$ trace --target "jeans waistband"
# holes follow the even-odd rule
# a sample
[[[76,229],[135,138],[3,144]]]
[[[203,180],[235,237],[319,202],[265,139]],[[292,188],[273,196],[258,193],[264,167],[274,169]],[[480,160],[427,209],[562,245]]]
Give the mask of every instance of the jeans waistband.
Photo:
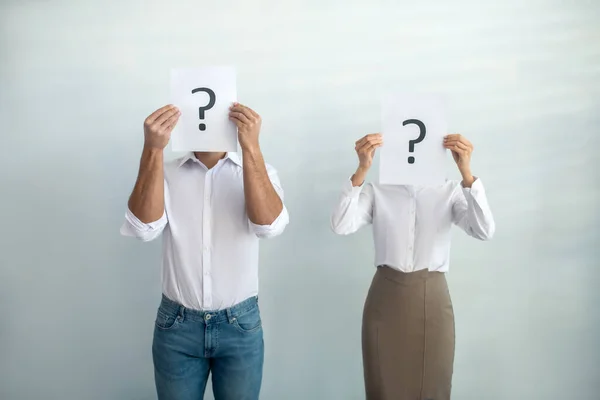
[[[168,298],[163,293],[160,308],[160,309],[169,313],[176,314],[185,319],[189,320],[204,321],[206,324],[231,323],[241,316],[252,310],[258,306],[258,298],[255,296],[249,298],[229,308],[217,311],[205,311],[190,309]]]

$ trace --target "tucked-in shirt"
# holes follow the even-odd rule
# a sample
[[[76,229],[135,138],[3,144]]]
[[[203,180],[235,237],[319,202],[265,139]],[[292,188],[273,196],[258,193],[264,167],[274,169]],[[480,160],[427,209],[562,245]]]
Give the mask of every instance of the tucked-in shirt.
[[[482,240],[490,239],[494,234],[495,224],[488,203],[482,181],[477,178],[470,188],[465,188],[457,181],[447,181],[441,186],[415,186],[370,184],[353,188],[351,181],[345,182],[339,202],[332,213],[331,224],[334,232],[341,235],[351,234],[367,224],[373,224],[373,233],[375,248],[375,266],[384,265],[405,272],[411,272],[423,269],[432,271],[445,272],[449,269],[450,235],[452,223],[456,224],[472,237]]]
[[[285,205],[279,215],[271,225],[258,225],[251,222],[247,214],[243,183],[242,161],[238,153],[229,153],[211,169],[207,168],[191,152],[186,156],[164,164],[165,202],[165,212],[159,220],[151,223],[143,223],[128,209],[120,232],[126,236],[133,236],[147,242],[163,235],[162,289],[165,296],[189,308],[200,310],[219,310],[227,308],[258,294],[258,270],[259,238],[269,238],[281,234],[290,219]],[[275,190],[283,201],[283,191],[276,170],[267,164],[267,172]]]

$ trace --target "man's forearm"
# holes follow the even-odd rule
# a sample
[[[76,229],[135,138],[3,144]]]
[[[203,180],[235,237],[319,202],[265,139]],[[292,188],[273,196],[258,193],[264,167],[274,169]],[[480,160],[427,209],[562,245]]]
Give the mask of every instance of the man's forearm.
[[[145,223],[149,223],[159,220],[162,216],[164,212],[164,182],[163,159],[163,150],[154,148],[144,147],[141,158],[139,171],[137,180],[132,193],[129,199],[128,205],[131,212],[141,221]]]
[[[260,148],[255,150],[245,150],[243,153],[243,165],[244,189],[247,212],[251,222],[258,225],[269,225],[273,223],[283,210],[283,204],[279,196],[275,190],[269,178]]]

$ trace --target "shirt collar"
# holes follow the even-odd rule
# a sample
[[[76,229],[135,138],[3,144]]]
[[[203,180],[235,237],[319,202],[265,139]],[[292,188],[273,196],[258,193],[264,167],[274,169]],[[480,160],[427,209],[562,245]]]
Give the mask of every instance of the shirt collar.
[[[242,163],[241,156],[236,152],[229,152],[225,154],[224,160],[230,160],[240,167],[242,167]],[[187,152],[180,160],[178,166],[180,167],[187,163],[187,162],[191,160],[195,162],[199,162],[194,153],[195,152]]]

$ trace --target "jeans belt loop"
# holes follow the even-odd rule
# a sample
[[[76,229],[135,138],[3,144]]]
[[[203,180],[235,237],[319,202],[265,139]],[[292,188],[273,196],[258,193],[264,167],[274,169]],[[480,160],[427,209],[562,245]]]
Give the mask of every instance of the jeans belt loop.
[[[226,311],[227,316],[228,320],[228,321],[231,325],[235,320],[236,318],[232,316],[231,308],[228,308]]]

